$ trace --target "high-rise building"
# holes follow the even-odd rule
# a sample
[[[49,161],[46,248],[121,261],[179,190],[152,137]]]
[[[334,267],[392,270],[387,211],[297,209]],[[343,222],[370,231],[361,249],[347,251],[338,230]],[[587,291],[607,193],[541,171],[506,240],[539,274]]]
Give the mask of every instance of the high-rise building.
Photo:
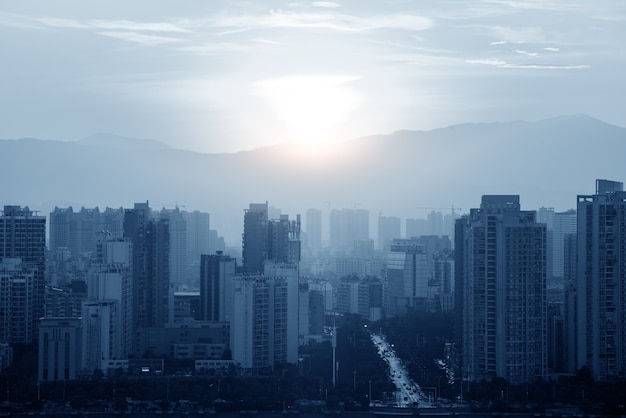
[[[456,308],[461,316],[456,326],[460,326],[462,364],[462,374],[471,380],[492,379],[500,376],[513,385],[547,378],[546,299],[546,224],[537,223],[535,211],[520,211],[519,195],[482,196],[481,206],[457,221],[455,253],[456,281]]]
[[[385,216],[379,215],[378,220],[378,250],[384,252],[389,252],[391,243],[395,238],[401,238],[401,222],[400,218],[391,216]]]
[[[355,241],[370,240],[369,227],[369,211],[362,209],[343,209],[341,210],[332,210],[330,213],[330,247],[335,251],[350,253],[354,246]]]
[[[185,218],[178,208],[173,209],[162,209],[159,214],[159,218],[168,220],[169,228],[169,281],[171,286],[178,287],[182,287],[189,284],[188,267],[187,232],[187,227]]]
[[[122,350],[121,333],[119,327],[121,322],[118,318],[120,305],[118,300],[85,301],[82,306],[82,326],[83,330],[82,343],[82,367],[88,374],[97,369],[101,370],[107,368],[102,366],[110,360],[114,360],[126,359],[128,355],[122,355]]]
[[[32,342],[33,334],[33,318],[35,269],[22,265],[21,258],[5,258],[0,260],[0,342],[28,344]]]
[[[298,279],[296,266],[276,265],[278,270],[266,271],[266,275],[236,275],[233,281],[233,318],[231,322],[231,345],[233,360],[246,370],[271,370],[276,366],[283,363],[297,364],[298,342]]]
[[[436,286],[438,286],[439,308],[442,312],[449,312],[454,311],[454,302],[455,298],[454,293],[455,288],[454,283],[455,266],[454,259],[454,251],[449,249],[443,249],[435,254],[433,258],[433,281]]]
[[[290,221],[288,215],[280,215],[280,219],[272,219],[268,221],[268,226],[267,237],[268,241],[267,246],[267,259],[277,262],[295,264],[299,263],[301,258],[301,248],[300,233],[301,227],[300,214],[295,221]]]
[[[129,238],[117,238],[106,235],[99,239],[97,254],[97,261],[93,263],[87,277],[88,300],[94,303],[101,301],[116,301],[117,304],[114,309],[115,315],[112,320],[116,321],[111,326],[118,332],[119,350],[114,352],[114,357],[108,358],[128,358],[132,350],[132,330],[133,322],[132,317],[133,313],[132,298],[132,279],[133,246]]]
[[[290,221],[288,215],[281,215],[277,218],[268,219],[268,203],[263,204],[250,204],[244,215],[243,252],[243,272],[249,274],[256,274],[264,272],[264,264],[266,260],[272,260],[276,262],[295,264],[299,263],[301,258],[301,243],[300,239],[301,223],[299,214],[295,221]]]
[[[249,274],[259,274],[263,272],[263,265],[268,255],[267,241],[268,229],[268,205],[267,202],[263,204],[250,204],[248,209],[244,212],[244,226],[242,251],[243,265],[243,272]]]
[[[181,211],[186,223],[187,252],[189,256],[188,264],[199,263],[201,255],[206,254],[210,254],[210,241],[209,237],[210,225],[210,214],[208,213],[196,211],[191,212]]]
[[[163,326],[168,322],[170,289],[169,282],[169,219],[151,219],[151,211],[147,202],[145,203],[136,203],[133,209],[125,210],[124,229],[124,237],[130,239],[133,248],[132,271],[132,293],[133,297],[132,306],[132,312],[133,328]]]
[[[321,249],[322,245],[322,212],[317,209],[308,209],[306,212],[306,238],[307,250],[312,251],[317,251]]]
[[[232,277],[234,276],[236,268],[236,260],[219,252],[217,254],[211,255],[201,255],[201,262],[200,293],[200,305],[197,319],[205,321],[230,321],[232,313]]]
[[[387,314],[391,316],[402,315],[410,308],[417,308],[430,310],[434,301],[434,288],[429,288],[429,282],[432,277],[432,264],[424,245],[415,239],[394,239],[390,247],[391,251],[386,256],[387,264],[386,269],[387,291]]]
[[[32,269],[34,274],[33,278],[32,305],[25,307],[29,313],[31,324],[25,337],[28,342],[36,341],[38,334],[39,319],[44,316],[45,278],[46,218],[38,215],[27,207],[13,206],[4,206],[4,210],[0,214],[0,260],[4,258],[20,258],[24,267]]]
[[[577,206],[578,219],[577,228],[577,277],[575,286],[576,294],[576,350],[577,368],[584,366],[589,367],[595,378],[604,381],[622,380],[626,378],[626,259],[626,195],[623,189],[623,183],[609,180],[596,180],[596,191],[594,195],[579,195]]]
[[[405,238],[409,238],[416,237],[424,235],[429,235],[430,231],[427,220],[423,219],[418,219],[408,218],[405,222]]]
[[[553,208],[540,208],[537,212],[537,221],[541,223],[545,223],[547,228],[547,282],[549,288],[556,288],[563,289],[564,283],[566,257],[566,237],[572,234],[576,234],[577,215],[575,210],[570,210],[563,212],[555,212]]]

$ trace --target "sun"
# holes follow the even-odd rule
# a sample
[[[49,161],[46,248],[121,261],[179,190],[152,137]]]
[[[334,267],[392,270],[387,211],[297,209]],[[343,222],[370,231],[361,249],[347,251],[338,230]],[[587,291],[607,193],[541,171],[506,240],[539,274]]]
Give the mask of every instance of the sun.
[[[360,101],[358,93],[348,85],[358,77],[330,75],[298,75],[265,80],[257,84],[258,93],[267,100],[278,120],[286,125],[296,141],[305,146],[311,147],[323,145],[338,140],[339,128],[347,122],[350,115],[358,106]]]

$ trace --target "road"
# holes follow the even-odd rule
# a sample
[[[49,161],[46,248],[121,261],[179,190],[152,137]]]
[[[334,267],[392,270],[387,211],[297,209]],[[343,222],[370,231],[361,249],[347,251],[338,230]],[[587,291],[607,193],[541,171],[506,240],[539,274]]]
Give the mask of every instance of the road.
[[[416,406],[423,407],[430,407],[428,398],[424,396],[420,388],[409,376],[401,360],[396,355],[393,346],[386,341],[384,335],[371,333],[370,336],[373,343],[377,348],[380,356],[385,360],[389,367],[389,374],[392,381],[395,385],[397,389],[396,396],[396,405],[402,407]]]

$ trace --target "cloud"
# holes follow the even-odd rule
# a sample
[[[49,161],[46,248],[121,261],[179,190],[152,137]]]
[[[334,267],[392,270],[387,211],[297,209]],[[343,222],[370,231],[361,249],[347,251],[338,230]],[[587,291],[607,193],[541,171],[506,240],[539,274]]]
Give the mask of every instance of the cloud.
[[[260,38],[256,38],[252,40],[255,42],[273,45],[287,45],[283,42],[276,41]]]
[[[525,42],[523,41],[493,41],[495,42],[491,42],[490,45],[498,45],[515,44],[522,44]]]
[[[182,51],[191,53],[200,56],[214,56],[222,53],[235,52],[244,52],[250,50],[250,48],[240,43],[220,42],[214,43],[207,43],[200,45],[193,45],[187,46],[180,48]]]
[[[516,49],[512,50],[512,51],[518,54],[534,57],[538,56],[538,53],[534,52],[530,52],[525,50]]]
[[[244,32],[249,31],[255,29],[251,27],[244,27],[242,28],[238,28],[236,29],[223,31],[217,34],[218,36],[222,36],[235,34]]]
[[[315,7],[334,8],[341,7],[340,3],[325,1],[315,1],[310,4]]]
[[[99,34],[104,36],[111,37],[137,43],[144,45],[153,46],[169,43],[173,43],[182,42],[182,40],[177,38],[154,35],[143,34],[135,32],[107,31],[103,32],[96,32]]]
[[[472,64],[490,65],[500,68],[531,69],[538,69],[561,70],[583,69],[590,68],[590,65],[580,64],[562,64],[564,65],[556,64],[512,64],[500,59],[493,58],[491,59],[476,59],[466,60],[465,62]]]
[[[393,29],[415,31],[428,29],[434,25],[433,21],[426,17],[409,14],[392,14],[376,16],[362,17],[347,14],[327,13],[299,13],[290,11],[272,10],[269,14],[259,15],[246,14],[242,15],[224,15],[206,21],[208,25],[218,28],[289,28],[312,29],[327,29],[339,31],[350,31],[354,32],[384,29]]]
[[[126,20],[90,20],[85,22],[81,22],[73,19],[58,18],[52,17],[45,17],[34,19],[38,22],[50,27],[74,29],[117,30],[136,32],[149,32],[184,33],[189,31],[181,26],[166,22],[149,22],[145,23]]]
[[[86,29],[90,28],[90,26],[79,22],[72,19],[45,17],[43,18],[39,18],[35,20],[47,26],[60,28],[81,29]]]
[[[559,48],[553,47],[545,47],[543,48],[545,51],[558,52],[559,50]]]
[[[87,22],[89,26],[97,29],[118,30],[138,31],[161,32],[173,32],[182,33],[189,32],[187,29],[171,23],[163,22],[152,22],[144,23],[125,20],[92,20]]]

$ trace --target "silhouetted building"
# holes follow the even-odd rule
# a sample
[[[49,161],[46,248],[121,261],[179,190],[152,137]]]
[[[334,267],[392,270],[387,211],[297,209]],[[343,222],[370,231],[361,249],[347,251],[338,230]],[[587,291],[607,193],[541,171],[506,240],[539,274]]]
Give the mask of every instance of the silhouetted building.
[[[168,235],[169,237],[169,280],[170,286],[177,287],[182,287],[189,284],[189,278],[187,240],[187,232],[186,219],[177,207],[174,209],[162,209],[159,213],[160,220],[167,220],[169,227]]]
[[[455,266],[454,251],[449,249],[443,249],[435,254],[433,258],[433,285],[438,286],[439,308],[442,312],[449,312],[454,311],[455,289],[454,282]]]
[[[196,291],[190,291],[186,292],[174,292],[174,318],[173,320],[174,324],[188,322],[199,319],[200,315],[200,292]]]
[[[273,219],[268,221],[268,228],[267,237],[268,241],[267,248],[267,259],[282,263],[296,264],[300,262],[301,256],[301,246],[300,235],[301,227],[300,214],[295,221],[290,221],[288,215],[280,215],[280,219]]]
[[[24,268],[32,269],[33,273],[32,288],[32,298],[25,308],[30,319],[31,325],[26,331],[25,340],[29,343],[35,341],[38,336],[39,319],[44,316],[45,284],[45,274],[46,220],[45,216],[38,216],[36,212],[32,211],[27,207],[13,206],[4,206],[4,210],[0,215],[0,260],[7,258],[20,258]]]
[[[191,321],[183,323],[169,324],[164,327],[143,327],[138,329],[136,337],[137,357],[158,357],[167,356],[178,359],[218,359],[223,358],[229,346],[230,336],[230,327],[228,322]]]
[[[230,321],[232,313],[232,278],[235,273],[236,267],[236,260],[219,252],[217,254],[211,255],[201,255],[201,262],[200,291],[200,304],[197,319],[205,321]]]
[[[461,344],[463,375],[473,381],[500,377],[515,385],[547,378],[546,291],[546,226],[535,221],[535,211],[520,211],[519,195],[482,196],[481,209],[472,209],[470,213],[457,221],[456,238],[456,292],[461,292],[456,309],[461,315]]]
[[[263,265],[268,256],[268,250],[267,246],[268,242],[268,206],[267,202],[263,204],[250,204],[248,209],[244,212],[244,226],[242,252],[243,264],[243,272],[249,274],[258,274],[263,272]]]
[[[127,209],[125,213],[124,226],[124,237],[129,238],[132,243],[133,252],[132,267],[132,293],[133,297],[132,312],[133,328],[163,326],[168,322],[169,306],[169,242],[169,219],[151,219],[151,211],[147,203],[136,203],[133,209]]]
[[[596,193],[592,195],[579,195],[577,207],[578,219],[577,231],[578,235],[577,260],[578,264],[576,286],[576,347],[577,368],[584,366],[589,367],[595,378],[603,381],[626,380],[626,223],[626,193],[623,189],[623,183],[606,180],[596,180]]]

